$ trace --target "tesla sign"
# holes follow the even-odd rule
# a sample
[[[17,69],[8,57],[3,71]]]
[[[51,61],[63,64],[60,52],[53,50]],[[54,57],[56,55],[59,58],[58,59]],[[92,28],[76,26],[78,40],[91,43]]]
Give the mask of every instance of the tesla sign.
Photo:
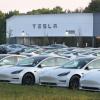
[[[32,24],[34,30],[35,29],[56,29],[57,28],[57,24]]]

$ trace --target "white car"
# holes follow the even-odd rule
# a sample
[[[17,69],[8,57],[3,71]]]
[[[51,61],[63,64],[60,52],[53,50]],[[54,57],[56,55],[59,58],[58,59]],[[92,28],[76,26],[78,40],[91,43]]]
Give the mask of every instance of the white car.
[[[55,86],[68,87],[74,89],[79,88],[79,80],[80,78],[83,74],[88,72],[88,65],[92,63],[95,58],[93,57],[94,58],[90,57],[83,57],[85,58],[80,58],[74,59],[69,61],[61,67],[57,68],[55,68],[47,70],[44,69],[39,75],[39,81],[40,85],[46,85]]]
[[[26,47],[26,46],[18,44],[10,44],[6,45],[6,47],[9,55],[10,54],[18,54],[23,51]]]
[[[100,91],[100,59],[96,59],[95,62],[95,63],[90,64],[89,67],[89,72],[88,73],[83,75],[80,80],[80,89],[88,90],[95,91]]]
[[[63,64],[67,61],[68,61],[68,59],[64,57],[58,57],[42,56],[36,56],[32,57],[29,58],[25,59],[24,59],[17,64],[16,66],[8,67],[0,68],[0,81],[12,83],[21,84],[26,85],[24,84],[31,85],[35,83],[38,83],[39,81],[39,76],[38,78],[39,71],[43,70],[44,69],[52,68],[53,66],[58,67],[56,66],[61,66]]]

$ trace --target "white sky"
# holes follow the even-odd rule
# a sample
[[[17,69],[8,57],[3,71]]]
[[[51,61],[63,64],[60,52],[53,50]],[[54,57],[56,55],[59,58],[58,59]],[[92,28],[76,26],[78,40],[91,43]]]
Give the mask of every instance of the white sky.
[[[88,5],[91,0],[0,0],[0,10],[4,12],[7,12],[13,10],[11,11],[16,10],[17,10],[24,13],[32,10],[33,9],[46,8],[50,8],[51,9],[57,6],[59,6],[63,8],[65,10],[66,9],[73,10],[77,8],[83,8],[87,6],[88,6]]]

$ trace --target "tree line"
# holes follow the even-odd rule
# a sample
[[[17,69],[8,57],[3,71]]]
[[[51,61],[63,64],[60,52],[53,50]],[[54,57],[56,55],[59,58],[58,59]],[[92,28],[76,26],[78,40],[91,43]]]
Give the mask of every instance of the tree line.
[[[75,10],[76,11],[64,10],[59,6],[52,8],[54,9],[45,8],[34,10],[33,8],[33,10],[26,13],[19,13],[21,12],[14,10],[16,11],[10,11],[7,13],[2,13],[4,12],[0,11],[0,44],[6,43],[6,19],[10,18],[11,16],[18,15],[29,15],[44,14],[54,14],[69,13],[95,13],[100,12],[100,0],[91,0],[91,1],[88,6],[89,7],[87,7],[84,9],[80,8]]]

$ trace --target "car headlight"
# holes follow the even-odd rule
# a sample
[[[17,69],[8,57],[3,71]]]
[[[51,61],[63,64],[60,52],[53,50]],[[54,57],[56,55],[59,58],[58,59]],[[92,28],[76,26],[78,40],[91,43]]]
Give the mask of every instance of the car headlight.
[[[69,74],[71,72],[65,72],[58,75],[59,76],[65,76]]]
[[[11,74],[18,74],[24,70],[18,70],[16,71],[11,72]]]

